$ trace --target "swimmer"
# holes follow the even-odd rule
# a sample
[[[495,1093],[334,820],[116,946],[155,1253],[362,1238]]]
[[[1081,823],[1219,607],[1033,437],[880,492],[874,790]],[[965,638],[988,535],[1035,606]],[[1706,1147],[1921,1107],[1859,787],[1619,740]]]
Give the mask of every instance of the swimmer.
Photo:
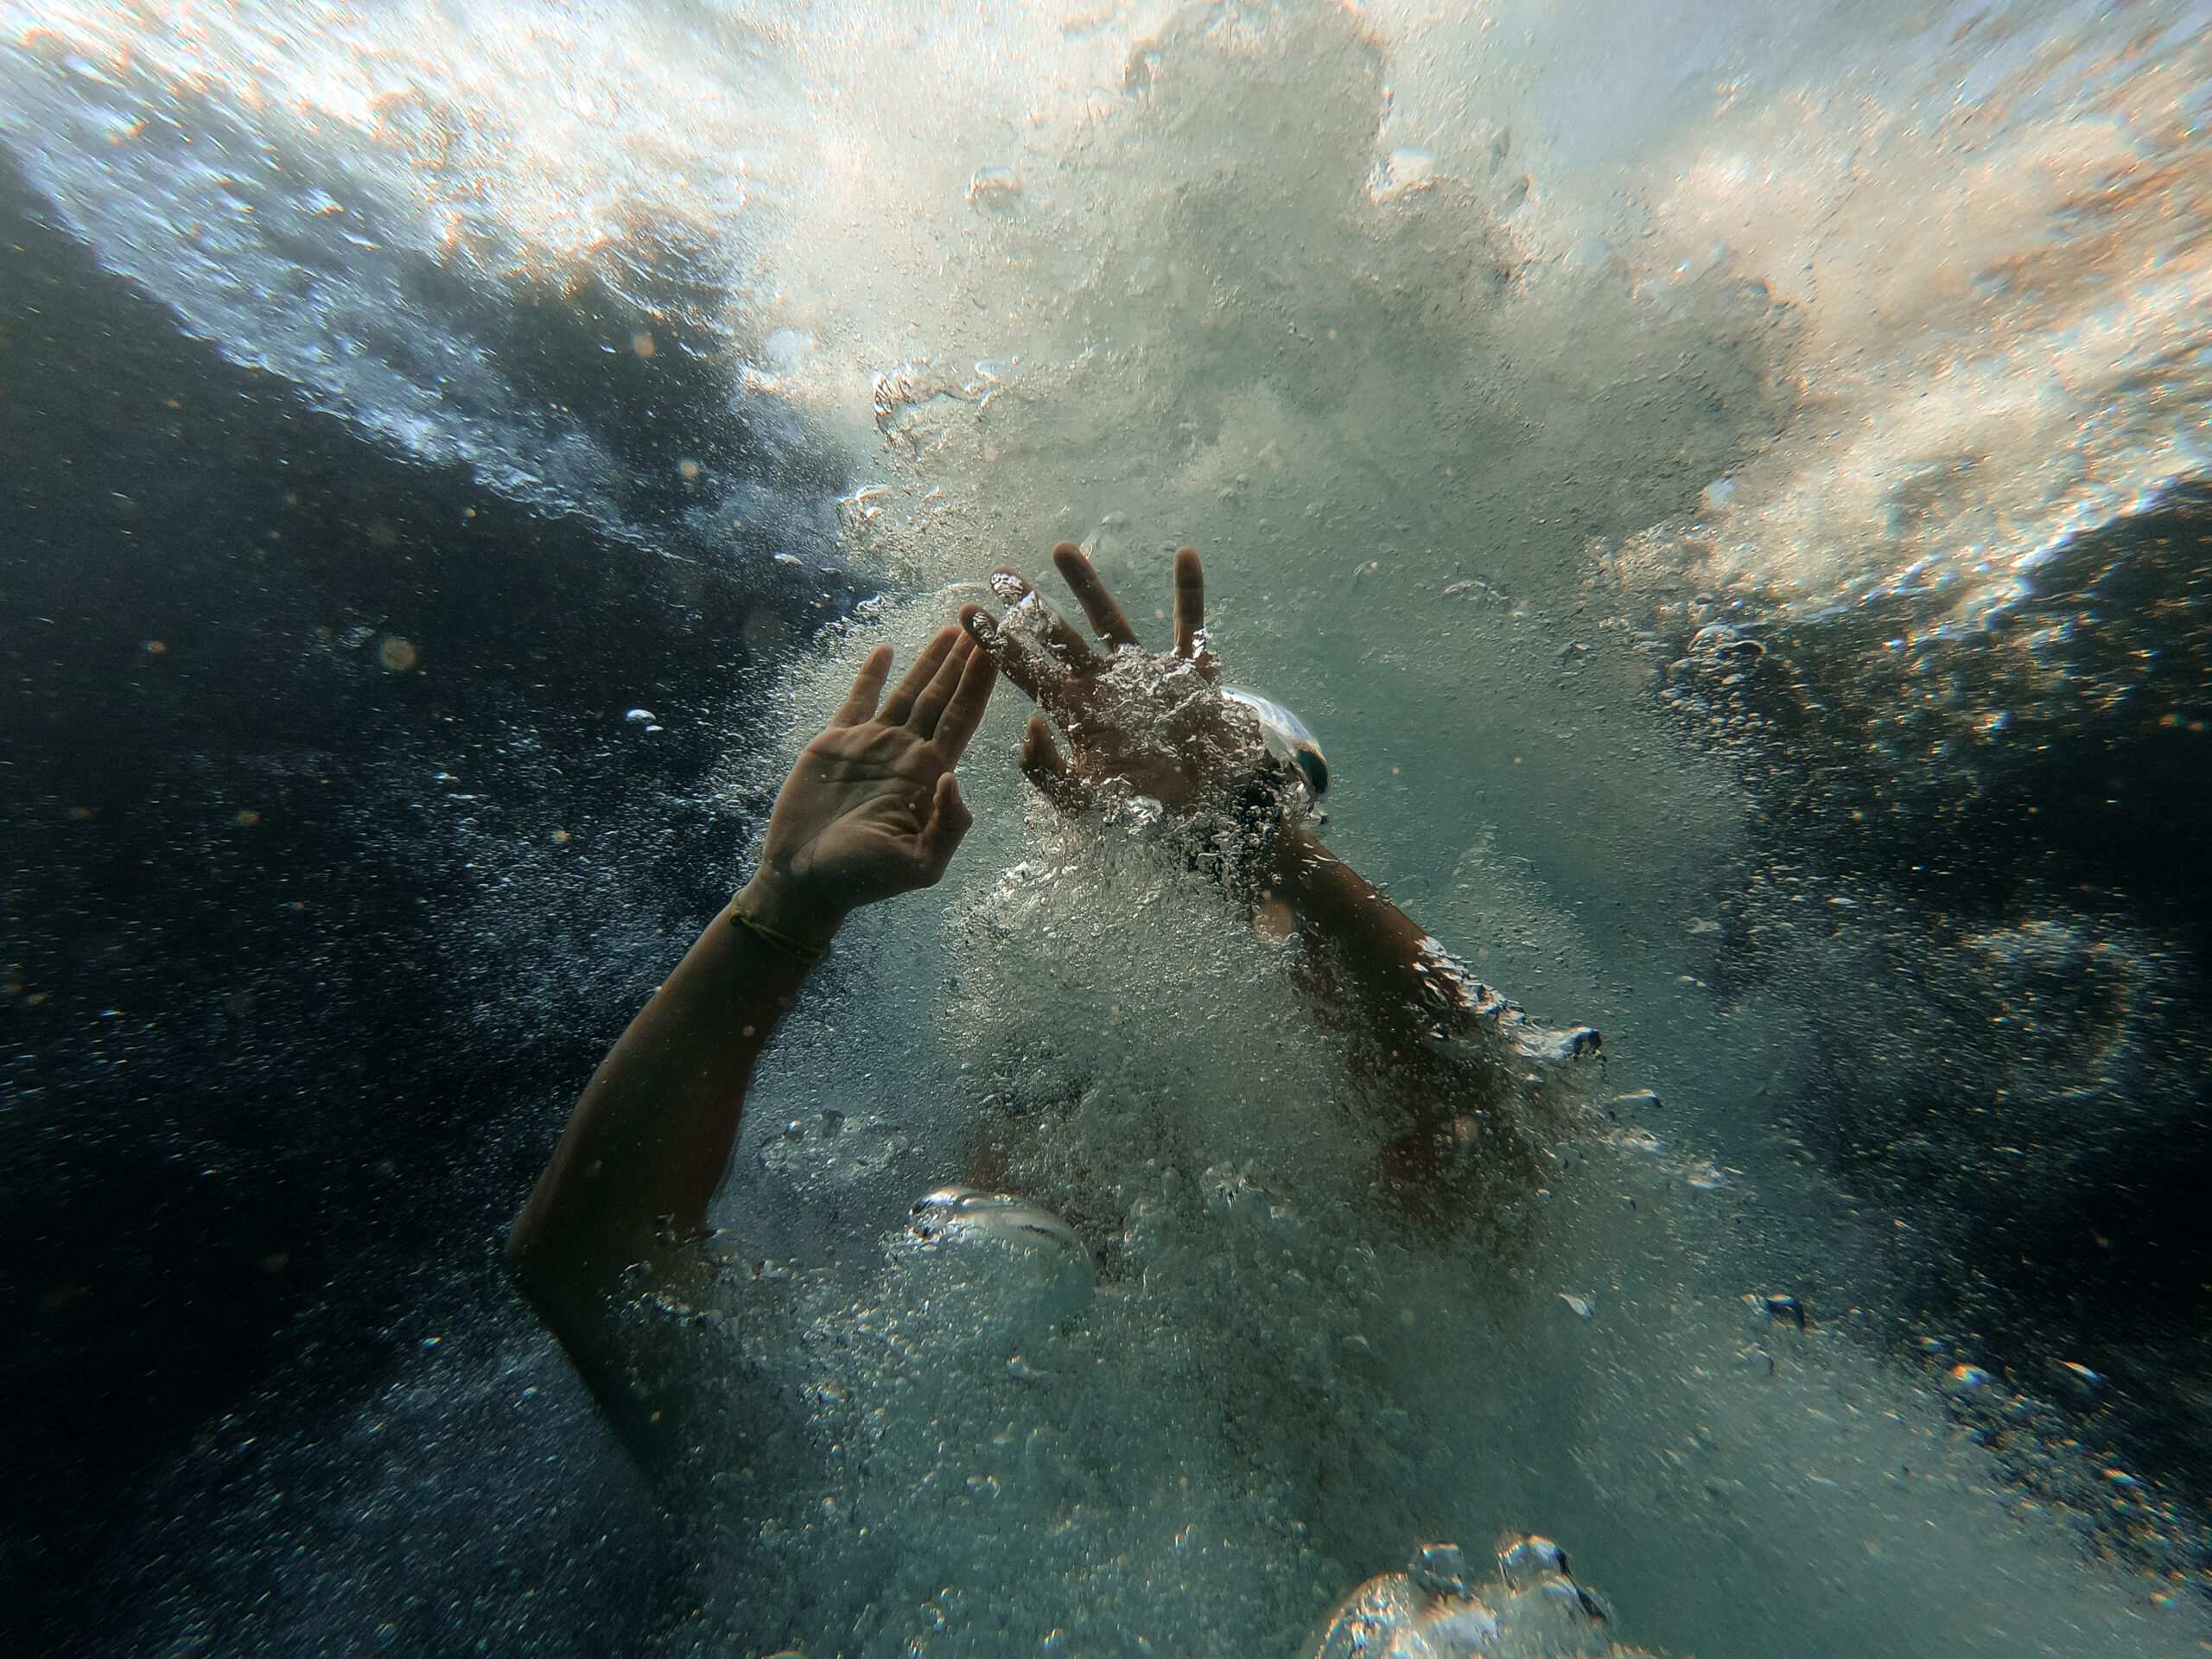
[[[1004,620],[972,604],[936,636],[887,696],[890,648],[871,652],[829,728],[807,745],[776,799],[756,874],[702,933],[614,1045],[589,1082],[508,1239],[507,1268],[626,1441],[649,1467],[669,1459],[682,1438],[620,1314],[641,1272],[658,1293],[680,1302],[708,1287],[707,1210],[728,1163],[753,1065],[850,911],[938,881],[971,823],[953,776],[1001,672],[1038,704],[1019,753],[1024,774],[1064,811],[1082,813],[1106,790],[1134,791],[1208,838],[1193,858],[1217,874],[1253,926],[1303,944],[1295,975],[1319,1020],[1345,1035],[1352,1071],[1393,1131],[1370,1183],[1382,1216],[1439,1237],[1483,1227],[1493,1246],[1510,1247],[1517,1198],[1539,1185],[1534,1151],[1522,1133],[1523,1085],[1548,1062],[1596,1052],[1596,1032],[1548,1033],[1485,985],[1317,838],[1313,810],[1326,767],[1295,718],[1224,685],[1204,627],[1204,575],[1194,550],[1177,553],[1173,646],[1149,653],[1079,549],[1062,543],[1052,557],[1108,652],[1096,652],[1013,571],[994,576]]]
[[[1002,568],[992,578],[1005,618],[969,605],[961,625],[1040,712],[1027,721],[1019,766],[1034,786],[1064,811],[1080,814],[1107,790],[1126,787],[1200,823],[1200,864],[1215,861],[1255,927],[1276,938],[1300,937],[1298,982],[1320,1021],[1346,1036],[1354,1074],[1394,1132],[1370,1182],[1382,1214],[1435,1237],[1485,1228],[1497,1247],[1510,1248],[1516,1198],[1541,1185],[1535,1155],[1520,1127],[1531,1065],[1596,1054],[1601,1039],[1588,1027],[1548,1033],[1487,985],[1317,838],[1313,805],[1325,785],[1326,765],[1296,718],[1224,685],[1205,631],[1204,571],[1194,549],[1174,555],[1173,643],[1166,652],[1148,652],[1084,552],[1062,542],[1051,556],[1105,651],[1096,652],[1014,571]],[[1261,787],[1273,755],[1276,788]]]

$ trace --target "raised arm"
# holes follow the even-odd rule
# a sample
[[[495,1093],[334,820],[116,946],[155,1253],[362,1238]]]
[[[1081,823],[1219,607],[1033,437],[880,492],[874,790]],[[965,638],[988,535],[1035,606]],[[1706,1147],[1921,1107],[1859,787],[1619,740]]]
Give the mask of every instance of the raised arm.
[[[893,656],[887,646],[872,652],[829,728],[808,744],[775,802],[757,874],[704,931],[614,1045],[591,1078],[510,1236],[505,1258],[512,1281],[544,1320],[626,1441],[649,1463],[666,1456],[676,1424],[657,1399],[620,1310],[632,1272],[642,1268],[652,1287],[683,1297],[696,1292],[713,1268],[696,1243],[706,1232],[706,1211],[728,1165],[754,1061],[850,910],[938,880],[970,823],[950,770],[974,734],[996,677],[990,661],[956,629],[944,629],[887,696],[882,695]]]
[[[993,587],[1009,608],[1001,622],[974,605],[963,610],[962,624],[1041,711],[1028,721],[1020,761],[1033,785],[1068,811],[1080,811],[1115,780],[1207,827],[1211,842],[1235,832],[1219,866],[1258,925],[1279,935],[1294,930],[1325,954],[1330,989],[1358,1001],[1368,1016],[1391,1027],[1458,1030],[1503,1007],[1454,965],[1436,940],[1327,849],[1314,832],[1313,779],[1271,749],[1244,694],[1224,692],[1205,628],[1203,568],[1193,549],[1175,555],[1173,644],[1169,652],[1148,652],[1079,548],[1061,543],[1052,557],[1108,652],[1101,656],[1014,571],[996,572]]]
[[[1327,849],[1315,834],[1317,796],[1326,770],[1300,760],[1294,742],[1264,727],[1249,695],[1225,690],[1204,626],[1204,574],[1194,550],[1175,555],[1173,645],[1167,652],[1148,652],[1081,550],[1064,542],[1052,556],[1106,651],[1102,656],[1012,570],[996,573],[993,588],[1007,607],[1002,620],[969,606],[961,620],[1003,672],[1039,707],[1026,730],[1020,764],[1034,785],[1066,811],[1081,812],[1103,791],[1122,789],[1150,797],[1181,822],[1188,855],[1218,874],[1257,926],[1281,938],[1295,931],[1306,948],[1297,977],[1320,1021],[1348,1034],[1352,1068],[1395,1128],[1376,1179],[1404,1210],[1452,1225],[1474,1208],[1468,1188],[1510,1167],[1535,1184],[1509,1101],[1520,1099],[1529,1062],[1573,1058],[1597,1050],[1599,1033],[1585,1028],[1548,1033],[1476,977],[1427,931]],[[1473,1032],[1486,1040],[1471,1048],[1439,1041]]]

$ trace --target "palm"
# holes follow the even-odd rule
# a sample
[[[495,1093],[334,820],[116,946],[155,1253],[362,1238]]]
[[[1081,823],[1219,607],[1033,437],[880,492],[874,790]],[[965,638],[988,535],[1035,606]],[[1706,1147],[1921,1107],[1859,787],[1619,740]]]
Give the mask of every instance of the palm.
[[[781,887],[813,904],[841,911],[937,881],[970,821],[950,772],[975,731],[995,677],[988,661],[958,632],[948,627],[924,651],[897,688],[876,707],[892,659],[888,647],[873,652],[829,728],[808,744],[779,796],[767,831],[762,864]]]
[[[791,873],[798,878],[862,887],[890,881],[925,862],[924,849],[937,782],[949,769],[935,746],[905,729],[871,722],[864,727],[831,729],[808,744],[793,777],[804,776],[808,786],[791,792],[788,804],[780,801],[769,840],[772,851],[788,851]]]

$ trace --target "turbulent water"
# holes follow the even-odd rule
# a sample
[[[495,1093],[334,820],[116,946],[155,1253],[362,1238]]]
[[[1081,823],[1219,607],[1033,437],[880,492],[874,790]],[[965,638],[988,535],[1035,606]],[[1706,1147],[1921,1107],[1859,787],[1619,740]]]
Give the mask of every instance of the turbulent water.
[[[422,1193],[457,1218],[416,1256],[371,1249],[378,1289],[308,1291],[268,1313],[257,1357],[109,1481],[168,1516],[111,1524],[138,1649],[506,1651],[1282,1653],[1419,1541],[1548,1533],[1642,1647],[1707,1656],[2186,1652],[2209,1641],[2207,1259],[2190,1195],[2206,1168],[2202,823],[2212,369],[2212,4],[1367,6],[74,5],[0,3],[0,134],[25,185],[18,253],[79,242],[120,298],[57,346],[63,283],[22,276],[10,350],[86,407],[151,329],[182,336],[143,379],[146,408],[14,569],[45,612],[194,576],[209,637],[245,617],[293,700],[350,711],[254,760],[300,808],[343,775],[342,838],[275,862],[318,906],[334,870],[467,871],[434,906],[375,924],[431,1013],[380,1029],[371,972],[339,924],[314,957],[365,1049],[421,1046],[441,1172],[406,1199],[327,1149],[283,1226],[377,1230]],[[1061,822],[1014,772],[1020,699],[1004,686],[962,776],[979,823],[942,888],[857,917],[766,1065],[717,1212],[732,1269],[711,1351],[741,1411],[690,1531],[657,1535],[574,1383],[479,1264],[602,1040],[741,869],[747,821],[877,641],[909,652],[1002,562],[1039,576],[1057,539],[1081,543],[1153,645],[1164,645],[1171,550],[1198,547],[1228,677],[1295,709],[1328,751],[1331,846],[1539,1019],[1603,1028],[1580,1121],[1530,1122],[1542,1186],[1496,1229],[1423,1237],[1360,1201],[1379,1131],[1279,946],[1121,822]],[[87,855],[26,839],[13,860],[17,1002],[146,1023],[72,939],[123,907],[119,854],[49,903],[43,873]],[[905,1230],[922,1192],[974,1177],[1063,1217],[1091,1263],[1082,1287],[969,1284]],[[246,456],[281,443],[325,493],[270,484],[268,524],[152,574]],[[30,1036],[9,1132],[35,1146],[48,1099],[92,1118],[76,1038]],[[192,1149],[247,1074],[206,1058],[127,1112]],[[249,1210],[300,1117],[257,1058],[257,1130],[208,1162]],[[41,690],[191,660],[135,611]],[[60,1353],[79,1293],[30,1223],[9,1281]],[[55,747],[10,786],[54,825],[121,823]],[[175,772],[219,798],[226,836],[261,822],[200,735]],[[341,1015],[305,1009],[270,1046],[320,1071]],[[178,695],[226,734],[265,717],[215,676]],[[240,421],[270,405],[190,466],[130,450]],[[372,1365],[315,1361],[350,1325],[389,1338]],[[76,554],[79,521],[136,538]]]

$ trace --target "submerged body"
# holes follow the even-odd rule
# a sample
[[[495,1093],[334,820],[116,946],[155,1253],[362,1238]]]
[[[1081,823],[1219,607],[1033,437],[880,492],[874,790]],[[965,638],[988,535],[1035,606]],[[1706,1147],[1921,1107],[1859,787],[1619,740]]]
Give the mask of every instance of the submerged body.
[[[1401,1248],[1503,1259],[1527,1243],[1538,1195],[1535,1135],[1572,1121],[1577,1066],[1598,1045],[1586,1029],[1548,1038],[1315,840],[1309,820],[1327,775],[1310,733],[1281,710],[1223,693],[1203,635],[1197,557],[1179,555],[1175,651],[1147,654],[1077,550],[1054,555],[1110,652],[1096,657],[1010,572],[998,584],[1013,606],[1003,627],[972,607],[887,697],[888,652],[874,652],[830,731],[808,746],[779,799],[758,875],[673,972],[594,1076],[509,1244],[512,1268],[630,1446],[673,1493],[728,1493],[732,1380],[712,1373],[734,1362],[760,1385],[810,1400],[834,1468],[865,1444],[858,1487],[833,1473],[823,1505],[838,1514],[859,1503],[893,1576],[930,1559],[941,1533],[936,1504],[994,1503],[1002,1495],[1065,1493],[1064,1571],[1078,1581],[1144,1560],[1157,1566],[1114,1600],[1135,1629],[1198,1522],[1163,1533],[1165,1492],[1138,1502],[1114,1448],[1066,1439],[1072,1425],[1126,1416],[1132,1371],[1160,1367],[1154,1440],[1181,1466],[1177,1498],[1218,1530],[1217,1506],[1306,1506],[1294,1492],[1263,1497],[1225,1486],[1211,1430],[1172,1413],[1188,1355],[1243,1353],[1245,1322],[1163,1329],[1126,1275],[1169,1287],[1211,1280],[1218,1230],[1262,1228],[1270,1296],[1327,1284],[1292,1321],[1333,1331],[1338,1351],[1372,1351],[1354,1325],[1370,1273],[1300,1217],[1289,1167],[1213,1168],[1196,1192],[1163,1166],[1054,1170],[1049,1114],[1025,1120],[998,1168],[1122,1212],[1118,1238],[1086,1237],[1024,1192],[939,1187],[915,1204],[868,1304],[813,1310],[788,1362],[721,1343],[738,1269],[708,1245],[707,1205],[728,1161],[753,1060],[850,908],[937,879],[968,824],[950,769],[976,727],[995,664],[1053,716],[1031,721],[1021,766],[1080,837],[1133,820],[1151,853],[1212,894],[1213,931],[1298,940],[1292,975],[1316,1030],[1339,1033],[1351,1097],[1363,1101],[1364,1166],[1325,1172]],[[1372,1385],[1351,1374],[1323,1377],[1312,1402],[1349,1458],[1363,1458]],[[1223,1561],[1209,1572],[1223,1630],[1254,1623],[1249,1568],[1332,1571],[1303,1548],[1282,1563]],[[964,1518],[973,1549],[994,1557],[1034,1545],[1024,1525],[1004,1531]],[[1120,1263],[1110,1296],[1096,1288],[1102,1246]],[[1276,1586],[1269,1622],[1295,1616]],[[1217,1409],[1248,1410],[1237,1383]]]

